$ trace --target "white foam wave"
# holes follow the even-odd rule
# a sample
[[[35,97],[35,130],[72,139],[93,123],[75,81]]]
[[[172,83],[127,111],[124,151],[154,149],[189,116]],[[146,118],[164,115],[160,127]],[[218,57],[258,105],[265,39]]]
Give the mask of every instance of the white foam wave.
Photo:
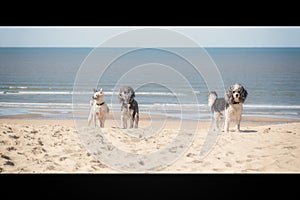
[[[250,104],[246,104],[245,103],[244,108],[252,108],[267,109],[300,109],[300,105],[260,105]]]
[[[89,102],[85,103],[39,103],[15,102],[0,102],[0,107],[5,108],[47,108],[62,109],[67,108],[69,109],[74,108],[75,110],[80,109],[89,109]],[[207,104],[170,104],[162,103],[148,104],[144,104],[140,103],[139,106],[141,110],[164,111],[174,111],[174,112],[182,110],[190,112],[209,112],[210,110]],[[266,113],[278,115],[289,114],[297,115],[300,113],[295,109],[300,109],[300,105],[288,106],[290,105],[245,105],[246,108],[244,110],[245,113],[260,114],[266,114]],[[108,106],[113,109],[119,110],[120,104],[111,103],[107,102]]]
[[[53,95],[51,94],[56,95],[65,95],[82,94],[92,94],[89,92],[77,92],[75,93],[71,91],[4,91],[0,92],[0,94],[7,94],[5,95],[11,94],[15,94],[13,95],[20,94],[44,94]]]
[[[148,104],[152,106],[163,107],[179,107],[177,106],[186,107],[209,107],[205,104],[182,104],[178,103],[178,104],[173,103],[175,104],[171,103],[155,103],[152,105],[153,104]]]
[[[151,95],[166,96],[184,96],[186,95],[182,93],[178,93],[162,92],[136,92],[136,95]]]
[[[1,91],[0,94],[15,94],[13,95],[20,94],[39,94],[58,95],[74,95],[72,94],[81,95],[90,95],[93,93],[89,92],[82,92],[64,91],[15,91],[11,90],[13,91]],[[185,96],[184,94],[180,93],[175,93],[157,92],[136,92],[136,95],[140,95],[159,96]],[[104,94],[109,95],[118,95],[118,92],[104,91]]]
[[[31,103],[15,102],[0,102],[0,107],[26,107],[39,108],[43,108],[60,107],[62,108],[67,107],[71,107],[72,105],[72,103]]]
[[[7,88],[12,89],[28,89],[28,87],[26,86],[10,86]]]

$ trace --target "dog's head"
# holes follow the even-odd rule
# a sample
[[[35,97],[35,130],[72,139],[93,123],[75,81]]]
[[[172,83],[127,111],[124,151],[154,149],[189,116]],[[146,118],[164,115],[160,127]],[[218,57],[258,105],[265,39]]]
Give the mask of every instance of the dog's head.
[[[102,87],[99,91],[95,89],[94,90],[93,89],[94,93],[92,97],[94,100],[98,101],[102,101],[103,103],[104,99],[104,95],[102,89]]]
[[[233,104],[244,103],[246,99],[248,94],[246,90],[241,84],[235,83],[235,84],[230,86],[227,90],[225,95],[225,99],[229,104]]]
[[[124,102],[123,103],[127,104],[131,103],[134,99],[135,95],[135,93],[132,87],[128,86],[122,86],[119,91],[119,96],[120,102]]]

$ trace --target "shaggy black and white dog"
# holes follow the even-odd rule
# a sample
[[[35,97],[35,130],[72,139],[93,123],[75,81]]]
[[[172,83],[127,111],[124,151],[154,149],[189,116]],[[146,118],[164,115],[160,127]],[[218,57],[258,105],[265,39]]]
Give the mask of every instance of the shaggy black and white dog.
[[[122,86],[119,91],[119,97],[121,104],[122,102],[121,109],[121,127],[125,129],[127,128],[127,123],[128,117],[130,120],[130,128],[138,128],[139,118],[139,113],[138,102],[134,99],[135,97],[135,92],[133,88],[129,86]]]
[[[237,132],[240,132],[240,127],[241,117],[243,110],[243,104],[248,96],[248,92],[246,90],[241,84],[235,83],[228,88],[225,94],[225,98],[218,98],[217,93],[213,91],[209,93],[208,98],[208,104],[211,108],[211,109],[213,116],[213,122],[212,124],[218,131],[220,127],[219,127],[221,120],[225,118],[224,125],[224,132],[228,132],[229,130],[229,125],[230,121],[232,118],[236,119],[236,124],[237,122],[236,128]]]

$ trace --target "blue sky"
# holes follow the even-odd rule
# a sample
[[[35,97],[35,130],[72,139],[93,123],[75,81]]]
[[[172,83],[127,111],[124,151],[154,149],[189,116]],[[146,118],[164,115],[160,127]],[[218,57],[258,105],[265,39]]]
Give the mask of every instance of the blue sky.
[[[149,27],[86,27],[87,26],[79,27],[60,26],[58,27],[53,26],[47,27],[19,27],[7,26],[9,27],[0,26],[0,47],[96,47],[105,41],[113,37],[126,31]],[[300,27],[292,27],[257,27],[253,26],[247,27],[243,26],[239,27],[236,26],[232,27],[215,27],[211,26],[205,27],[166,27],[160,26],[158,27],[150,27],[151,28],[167,29],[176,31],[190,38],[203,47],[300,47]]]

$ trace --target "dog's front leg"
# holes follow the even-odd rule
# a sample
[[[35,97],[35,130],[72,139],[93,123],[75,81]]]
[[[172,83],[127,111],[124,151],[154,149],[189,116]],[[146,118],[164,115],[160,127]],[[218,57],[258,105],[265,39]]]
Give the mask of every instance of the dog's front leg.
[[[130,108],[131,105],[129,104],[127,104],[127,116],[128,116],[130,120],[130,124],[129,128],[133,128],[133,123],[134,119],[133,110],[131,109]]]
[[[135,115],[134,111],[128,108],[129,112],[128,113],[130,120],[130,128],[133,128],[133,126],[135,119]]]
[[[135,117],[135,128],[138,128],[139,116],[138,112]]]
[[[94,110],[93,105],[90,110],[90,111],[88,119],[88,125],[89,127],[91,123],[94,119]]]
[[[127,117],[127,112],[126,108],[122,107],[121,110],[121,127],[124,129],[128,128],[127,127],[127,119],[128,115]]]
[[[134,120],[134,116],[130,116],[130,128],[133,128]]]
[[[102,116],[99,120],[100,124],[100,127],[103,128],[104,128],[104,123],[103,118]]]
[[[127,116],[126,116],[122,114],[121,117],[121,125],[123,129],[126,129],[127,127]]]
[[[102,119],[100,121],[100,127],[103,128],[104,128],[105,120],[106,120],[105,116],[102,116]]]
[[[133,113],[130,117],[130,128],[134,128],[132,127],[137,128],[138,128],[139,116],[139,114],[133,112]]]
[[[229,127],[230,119],[227,115],[225,118],[224,132],[227,133],[229,132]]]
[[[243,108],[241,107],[240,106],[237,110],[236,117],[236,124],[237,122],[236,127],[236,131],[239,132],[240,132],[240,124],[242,116],[242,112]]]
[[[97,117],[95,117],[95,127],[100,127],[101,126],[100,122],[101,123],[99,118]]]
[[[215,111],[213,118],[213,130],[218,132],[220,130],[219,123],[220,125],[220,120],[221,116],[220,113],[216,112]]]
[[[93,115],[94,126],[97,127],[97,121],[96,114]]]
[[[240,128],[241,116],[237,116],[236,120],[237,122],[236,127],[236,131],[239,132],[240,132]]]
[[[88,125],[89,127],[92,120],[92,113],[90,112],[88,119]]]

